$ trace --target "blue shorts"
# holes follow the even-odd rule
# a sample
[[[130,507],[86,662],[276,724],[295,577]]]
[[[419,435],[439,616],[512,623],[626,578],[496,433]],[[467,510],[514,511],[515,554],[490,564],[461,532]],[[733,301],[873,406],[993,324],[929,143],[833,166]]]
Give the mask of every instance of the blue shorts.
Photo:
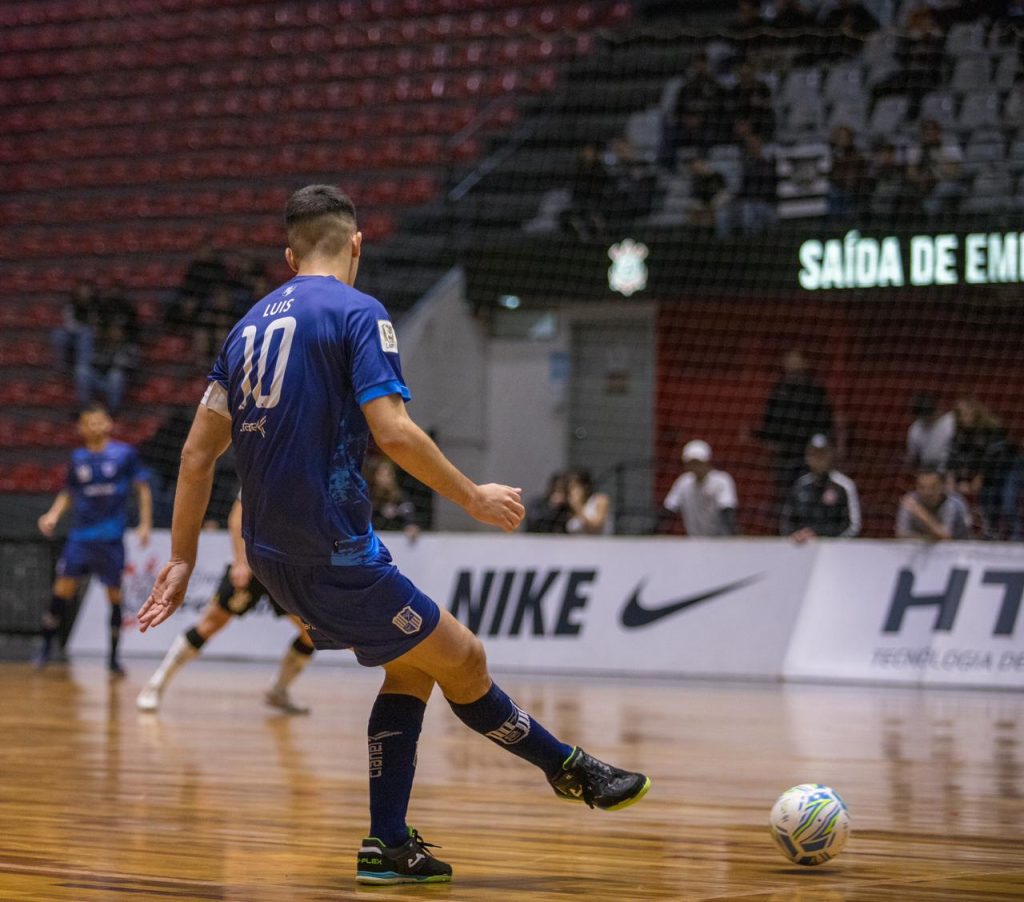
[[[88,541],[68,538],[57,564],[57,575],[63,577],[78,578],[93,574],[107,587],[120,588],[125,562],[124,546],[122,540],[110,541]]]
[[[393,565],[389,552],[381,546],[380,553],[373,562],[356,566],[298,565],[262,557],[249,552],[249,561],[253,572],[281,607],[300,618],[308,627],[315,648],[319,650],[352,648],[359,663],[365,666],[379,666],[400,657],[428,636],[439,623],[440,610],[435,602],[423,593]]]

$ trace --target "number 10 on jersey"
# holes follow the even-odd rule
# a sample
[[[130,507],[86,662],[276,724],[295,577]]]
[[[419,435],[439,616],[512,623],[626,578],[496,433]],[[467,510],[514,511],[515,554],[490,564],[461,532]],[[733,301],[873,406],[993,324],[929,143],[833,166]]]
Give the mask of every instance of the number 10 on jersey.
[[[292,345],[296,324],[295,318],[289,316],[273,321],[262,333],[255,383],[253,383],[253,361],[256,351],[257,325],[247,325],[242,332],[245,344],[243,365],[242,400],[239,409],[244,408],[251,396],[257,408],[274,408],[280,401],[285,373]],[[267,371],[276,333],[280,333],[269,389],[265,390]]]

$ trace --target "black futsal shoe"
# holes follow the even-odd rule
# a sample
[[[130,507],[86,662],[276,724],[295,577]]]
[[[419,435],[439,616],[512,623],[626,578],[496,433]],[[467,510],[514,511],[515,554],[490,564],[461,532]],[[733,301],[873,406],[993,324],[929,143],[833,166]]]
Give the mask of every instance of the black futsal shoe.
[[[409,828],[409,839],[398,847],[386,847],[379,838],[371,837],[364,839],[358,854],[356,882],[366,884],[438,883],[451,881],[452,867],[436,858],[428,849],[437,847],[423,841],[415,829]]]
[[[651,780],[644,774],[625,771],[607,764],[589,755],[577,746],[563,764],[559,772],[549,780],[557,796],[568,801],[583,801],[590,807],[610,811],[623,809],[640,800],[650,788]]]

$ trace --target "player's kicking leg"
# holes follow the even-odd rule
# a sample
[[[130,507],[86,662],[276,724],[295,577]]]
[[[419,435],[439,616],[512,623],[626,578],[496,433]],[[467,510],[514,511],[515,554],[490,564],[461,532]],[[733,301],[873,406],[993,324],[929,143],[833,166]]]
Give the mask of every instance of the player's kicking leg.
[[[300,631],[282,659],[272,685],[264,694],[264,699],[267,704],[288,714],[299,715],[309,714],[310,708],[294,703],[289,693],[289,687],[308,665],[314,652],[314,647],[306,629],[299,618],[290,616]]]
[[[387,677],[372,711],[368,731],[370,765],[371,837],[365,839],[358,855],[357,881],[366,883],[442,882],[451,879],[451,867],[435,858],[417,833],[406,825],[405,816],[413,780],[416,748],[426,702],[435,680],[440,685],[454,713],[466,725],[512,753],[541,768],[557,796],[609,811],[627,807],[645,796],[652,782],[646,775],[613,767],[557,739],[502,691],[489,675],[482,643],[449,613],[441,610],[441,620],[429,636],[398,659],[384,665]]]
[[[220,604],[216,595],[204,609],[197,623],[177,636],[160,664],[139,694],[136,701],[137,709],[144,711],[155,711],[159,708],[165,689],[178,670],[198,655],[208,640],[222,629],[234,616]]]

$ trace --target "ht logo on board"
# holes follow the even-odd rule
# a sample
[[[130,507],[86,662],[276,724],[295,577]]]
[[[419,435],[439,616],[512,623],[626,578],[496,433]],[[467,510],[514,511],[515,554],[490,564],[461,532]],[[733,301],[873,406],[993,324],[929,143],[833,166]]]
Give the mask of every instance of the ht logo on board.
[[[909,568],[900,570],[883,629],[884,633],[898,633],[902,628],[905,614],[910,608],[923,607],[935,609],[935,619],[932,629],[936,632],[952,632],[960,609],[969,573],[968,569],[952,568],[945,588],[938,592],[914,594],[915,575]],[[992,634],[998,636],[1008,636],[1014,633],[1024,594],[1024,571],[1012,570],[984,570],[981,583],[988,586],[1002,587],[1002,599],[993,626]]]
[[[583,625],[578,618],[589,600],[587,587],[597,578],[596,570],[562,570],[512,569],[501,571],[488,569],[477,572],[470,570],[458,570],[449,606],[450,612],[477,634],[492,636],[517,636],[523,634],[538,636],[575,636],[580,634]]]

